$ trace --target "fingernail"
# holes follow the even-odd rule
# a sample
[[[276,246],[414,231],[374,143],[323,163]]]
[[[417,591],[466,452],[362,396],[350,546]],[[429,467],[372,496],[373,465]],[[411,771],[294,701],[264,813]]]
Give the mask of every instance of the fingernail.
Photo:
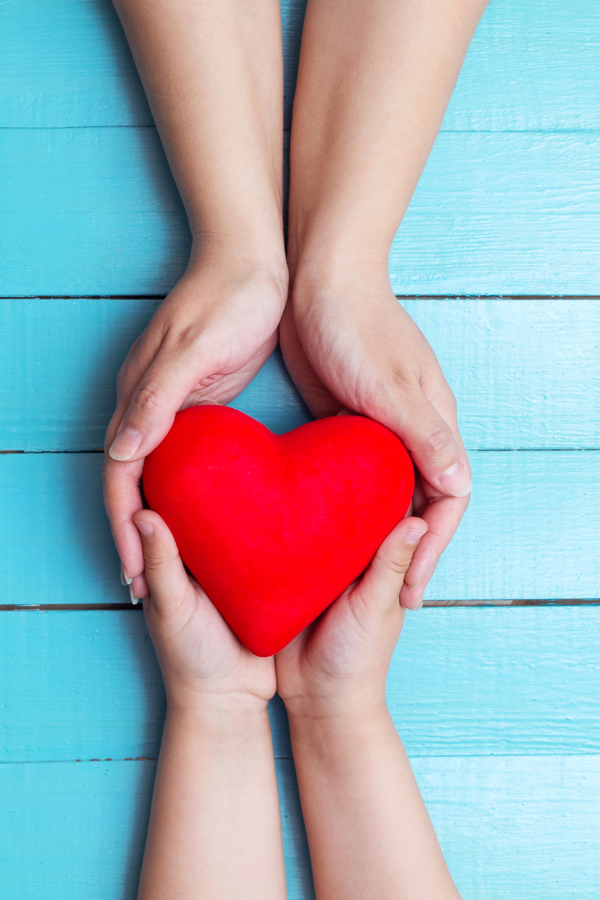
[[[117,435],[109,450],[109,454],[114,460],[121,461],[127,461],[134,455],[140,444],[142,439],[141,433],[135,429],[127,426]]]
[[[423,599],[421,598],[416,606],[414,607],[413,608],[414,611],[420,610],[423,606]]]
[[[426,532],[414,530],[409,530],[405,537],[405,542],[410,545],[417,544]]]
[[[130,583],[129,588],[130,600],[133,605],[137,605],[139,601],[140,598],[135,597],[132,586]]]
[[[471,479],[468,471],[463,462],[456,462],[442,473],[439,479],[442,486],[447,492],[456,497],[465,497],[471,492]]]
[[[126,572],[122,563],[121,564],[121,584],[124,586],[130,585],[132,582],[132,578],[129,577]]]
[[[141,534],[145,536],[149,536],[154,533],[154,529],[152,525],[146,522],[135,520],[134,521],[139,530]]]

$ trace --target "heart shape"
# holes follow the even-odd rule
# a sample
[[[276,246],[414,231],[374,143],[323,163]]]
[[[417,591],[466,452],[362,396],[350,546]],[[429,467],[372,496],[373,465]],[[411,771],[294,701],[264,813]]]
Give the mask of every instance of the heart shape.
[[[205,405],[179,411],[168,435],[146,460],[143,475],[144,494],[150,508],[159,513],[172,531],[184,562],[241,641],[257,656],[269,656],[279,651],[343,592],[363,572],[387,534],[406,513],[415,487],[412,461],[400,440],[382,425],[361,416],[341,416],[313,421],[280,436],[246,415],[229,407]]]

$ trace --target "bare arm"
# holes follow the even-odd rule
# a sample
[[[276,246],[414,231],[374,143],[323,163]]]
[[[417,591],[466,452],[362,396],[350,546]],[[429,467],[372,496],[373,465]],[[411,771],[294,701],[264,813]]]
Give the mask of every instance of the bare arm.
[[[419,474],[414,511],[426,519],[430,529],[417,551],[401,593],[403,606],[417,607],[438,560],[457,527],[466,508],[471,484],[469,463],[458,430],[455,401],[437,361],[422,333],[395,299],[388,275],[388,253],[435,139],[473,33],[487,0],[308,0],[292,126],[288,261],[294,289],[281,328],[282,349],[290,372],[315,416],[334,414],[342,405],[377,419],[398,434],[411,453]]]
[[[428,529],[424,521],[413,516],[400,523],[383,544],[364,577],[333,604],[322,617],[276,657],[278,688],[288,712],[293,751],[318,900],[432,900],[459,900],[406,755],[386,706],[385,683],[391,657],[406,614],[399,604],[399,592],[416,546]]]
[[[164,438],[178,409],[206,400],[226,403],[244,389],[277,345],[277,329],[288,291],[282,224],[282,56],[279,0],[240,3],[230,0],[118,0],[115,4],[133,52],[174,175],[186,207],[194,242],[187,272],[165,300],[139,340],[135,342],[119,374],[117,406],[106,439],[105,501],[133,599],[147,595],[140,540],[130,517],[141,505],[139,482],[145,456]]]
[[[145,614],[164,677],[168,703],[167,718],[161,748],[138,900],[224,900],[241,897],[251,900],[284,900],[286,893],[280,814],[267,702],[276,690],[273,660],[254,657],[239,642],[201,589],[186,574],[172,537],[161,518],[148,510],[135,515],[142,534],[151,597],[144,601]]]

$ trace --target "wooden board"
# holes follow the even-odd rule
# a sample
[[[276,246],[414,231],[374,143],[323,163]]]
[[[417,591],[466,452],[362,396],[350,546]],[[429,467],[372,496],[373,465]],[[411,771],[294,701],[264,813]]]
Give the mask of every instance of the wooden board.
[[[392,249],[390,267],[393,287],[398,294],[597,295],[600,278],[600,161],[598,133],[522,133],[448,132],[439,137]],[[68,128],[64,129],[5,129],[0,146],[0,238],[3,257],[0,284],[1,296],[164,295],[185,270],[190,242],[187,221],[154,128]]]
[[[474,601],[499,603],[514,600],[597,600],[600,581],[599,535],[600,451],[491,452],[470,452],[474,482],[473,501],[450,547],[444,555],[425,598],[430,601]],[[101,603],[126,601],[127,595],[119,580],[119,563],[102,505],[100,472],[103,454],[0,454],[0,494],[3,498],[0,522],[0,542],[3,546],[3,576],[0,588],[0,604]]]
[[[413,758],[413,766],[453,876],[465,900],[566,900],[597,900],[600,877],[600,757],[594,756]],[[3,846],[0,891],[11,900],[56,900],[96,900],[103,898],[135,899],[155,764],[151,762],[100,762],[92,763],[0,764],[0,841]],[[282,812],[289,900],[313,900],[306,841],[301,821],[292,760],[279,760],[277,766]]]
[[[592,130],[600,128],[600,81],[598,77],[600,10],[595,0],[578,0],[577,4],[566,4],[560,0],[492,0],[476,32],[443,126],[445,130]],[[120,25],[109,0],[16,0],[4,4],[0,37],[0,127],[59,127],[149,125],[152,119]],[[290,124],[292,99],[305,0],[282,0],[286,86],[285,97],[286,125]]]
[[[544,755],[600,753],[600,668],[596,636],[600,630],[600,606],[576,607],[489,609],[428,609],[408,615],[391,667],[388,682],[388,706],[409,753],[417,756]],[[158,756],[165,709],[162,681],[142,613],[131,611],[3,612],[0,619],[0,762],[119,760]],[[285,709],[278,697],[270,704],[275,756],[282,759],[291,757]]]
[[[457,397],[462,437],[468,449],[545,449],[598,448],[600,444],[600,302],[587,299],[568,300],[434,299],[403,300],[403,305],[427,336]],[[115,375],[128,349],[147,324],[159,300],[70,299],[66,300],[0,299],[0,450],[88,450],[102,447],[105,430],[115,405]],[[281,434],[309,419],[277,352],[234,405]]]
[[[0,895],[11,900],[31,900],[38,897],[51,900],[96,900],[100,897],[133,900],[136,896],[155,772],[155,761],[106,762],[82,763],[0,764],[0,843],[2,847],[2,864],[0,868]],[[282,812],[288,898],[312,898],[312,890],[305,833],[300,811],[295,774],[291,760],[282,760],[276,765]]]

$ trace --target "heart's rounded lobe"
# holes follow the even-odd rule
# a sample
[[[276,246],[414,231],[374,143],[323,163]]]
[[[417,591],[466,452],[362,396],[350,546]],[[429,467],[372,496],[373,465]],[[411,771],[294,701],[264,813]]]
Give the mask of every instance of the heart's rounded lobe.
[[[168,435],[144,462],[143,487],[148,505],[162,516],[175,537],[182,559],[241,641],[257,656],[269,656],[279,651],[345,590],[363,572],[387,534],[406,513],[414,490],[414,471],[410,457],[399,439],[383,426],[365,417],[347,415],[313,421],[283,435],[276,435],[255,420],[229,407],[204,405],[179,412]]]

